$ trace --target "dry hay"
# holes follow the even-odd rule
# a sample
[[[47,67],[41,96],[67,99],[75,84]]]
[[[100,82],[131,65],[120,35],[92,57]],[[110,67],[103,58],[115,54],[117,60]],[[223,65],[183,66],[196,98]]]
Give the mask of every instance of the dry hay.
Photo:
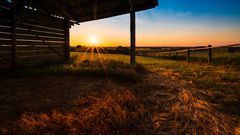
[[[144,107],[139,100],[131,91],[127,90],[123,90],[121,91],[113,91],[108,93],[102,97],[89,96],[85,98],[80,99],[80,98],[73,101],[74,106],[72,110],[64,111],[54,110],[49,114],[44,113],[36,114],[25,113],[16,123],[13,127],[2,128],[2,133],[7,134],[69,134],[73,135],[82,134],[96,134],[100,135],[107,134],[124,134],[130,132],[130,130],[134,128],[133,125],[140,125],[134,130],[138,130],[144,133],[144,128],[139,121],[143,115],[144,111]]]
[[[175,133],[180,134],[178,133],[187,134],[223,134],[221,135],[228,134],[233,134],[234,130],[232,126],[230,126],[231,119],[224,115],[218,112],[213,108],[211,104],[203,100],[193,97],[193,95],[189,92],[191,91],[184,89],[186,90],[181,91],[179,95],[175,97],[175,102],[173,102],[173,105],[170,110],[170,115],[167,117],[170,117],[170,121],[171,125],[172,133]]]

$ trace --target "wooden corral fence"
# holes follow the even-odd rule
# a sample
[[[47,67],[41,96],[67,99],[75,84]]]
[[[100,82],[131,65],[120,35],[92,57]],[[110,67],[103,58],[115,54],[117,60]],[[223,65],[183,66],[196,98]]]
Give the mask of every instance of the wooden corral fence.
[[[232,52],[239,51],[240,53],[240,44],[235,44],[233,45],[228,45],[224,46],[212,47],[212,45],[209,45],[205,47],[197,48],[190,48],[182,50],[173,51],[167,52],[157,52],[151,53],[153,52],[143,54],[143,56],[157,58],[165,58],[169,59],[173,58],[177,60],[185,60],[190,61],[191,57],[192,57],[193,53],[200,52],[205,52],[206,54],[208,63],[212,63],[213,61],[213,57],[214,55],[213,50],[216,49],[220,50],[223,49],[228,50],[228,52]]]
[[[42,64],[61,62],[66,61],[69,57],[69,21],[60,16],[45,14],[39,10],[35,8],[24,6],[21,8],[15,8],[14,4],[8,1],[4,3],[0,3],[0,68],[6,68],[20,66],[30,66]]]

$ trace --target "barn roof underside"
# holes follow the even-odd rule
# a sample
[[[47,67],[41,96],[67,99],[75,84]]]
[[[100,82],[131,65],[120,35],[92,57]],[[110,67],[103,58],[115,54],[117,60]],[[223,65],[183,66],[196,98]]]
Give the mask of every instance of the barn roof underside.
[[[129,13],[131,10],[138,11],[144,10],[148,9],[153,8],[158,5],[158,1],[156,0],[45,0],[15,0],[16,4],[17,7],[30,6],[51,14],[53,14],[64,17],[77,22],[83,22],[88,21],[105,18],[120,15]]]

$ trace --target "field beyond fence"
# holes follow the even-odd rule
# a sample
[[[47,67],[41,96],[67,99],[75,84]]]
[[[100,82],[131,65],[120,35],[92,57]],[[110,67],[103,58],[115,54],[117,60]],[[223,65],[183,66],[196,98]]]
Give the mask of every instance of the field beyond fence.
[[[191,62],[208,63],[212,63],[218,65],[225,65],[227,64],[232,65],[236,65],[236,66],[240,65],[240,44],[236,44],[232,45],[228,45],[224,46],[212,47],[211,45],[204,47],[186,48],[188,49],[170,51],[158,52],[147,52],[142,54],[143,56],[156,58],[160,58],[178,60],[185,60]]]

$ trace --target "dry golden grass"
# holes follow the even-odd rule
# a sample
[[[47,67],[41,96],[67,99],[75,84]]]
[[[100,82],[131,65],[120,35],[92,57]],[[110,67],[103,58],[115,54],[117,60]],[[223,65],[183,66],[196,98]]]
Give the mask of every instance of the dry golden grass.
[[[172,128],[174,133],[195,134],[223,134],[221,135],[228,134],[233,134],[234,129],[230,126],[231,124],[231,118],[228,117],[216,111],[210,103],[203,100],[197,98],[192,95],[189,90],[183,90],[183,91],[179,93],[179,94],[175,99],[173,105],[170,109],[170,113],[169,117],[173,118],[172,119],[171,124],[172,122]]]
[[[29,134],[69,134],[73,135],[82,134],[96,134],[100,135],[109,134],[125,134],[131,131],[133,124],[139,123],[139,119],[143,116],[144,112],[144,107],[139,100],[131,91],[127,90],[122,90],[118,91],[112,91],[108,93],[102,97],[90,96],[80,99],[80,98],[73,101],[73,109],[65,111],[58,110],[54,110],[49,114],[44,113],[36,114],[31,114],[27,113],[23,114],[19,120],[12,127],[2,128],[2,134]],[[143,130],[143,127],[138,127],[140,128],[135,130]],[[140,123],[136,125],[141,125]]]

